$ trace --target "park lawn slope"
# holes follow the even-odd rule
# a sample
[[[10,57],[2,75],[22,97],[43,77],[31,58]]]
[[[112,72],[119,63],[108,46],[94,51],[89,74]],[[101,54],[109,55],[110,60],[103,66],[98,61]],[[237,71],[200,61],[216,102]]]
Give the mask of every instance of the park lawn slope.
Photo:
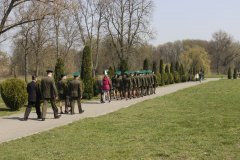
[[[106,115],[93,118],[88,118],[44,132],[8,142],[0,144],[0,155],[1,159],[212,159],[240,159],[240,108],[239,106],[240,80],[227,80],[205,83],[193,87],[181,90],[177,92],[150,100],[145,101]]]

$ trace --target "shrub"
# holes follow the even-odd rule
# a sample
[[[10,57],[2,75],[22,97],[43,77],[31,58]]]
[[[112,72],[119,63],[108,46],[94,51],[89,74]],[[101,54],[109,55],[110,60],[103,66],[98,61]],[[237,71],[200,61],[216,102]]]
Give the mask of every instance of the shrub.
[[[82,83],[81,82],[82,92],[84,92],[85,86],[83,81],[79,78],[79,79]],[[68,78],[66,79],[67,83],[67,87],[68,86],[70,81],[74,79],[75,78]]]
[[[55,67],[54,75],[55,85],[57,85],[60,78],[61,78],[61,74],[64,73],[64,63],[62,58],[60,56],[57,60]]]
[[[168,73],[168,80],[170,84],[174,84],[174,79],[172,73]]]
[[[161,75],[161,86],[164,86],[165,85],[164,74],[164,64],[163,59],[160,59],[160,71],[159,71]]]
[[[157,64],[156,59],[153,63],[153,67],[152,69],[156,75],[157,71]]]
[[[176,63],[176,71],[179,72],[180,68],[178,60]]]
[[[161,74],[157,72],[156,74],[159,87],[161,84]]]
[[[167,64],[165,67],[165,73],[169,73],[169,68]]]
[[[183,75],[182,78],[182,82],[187,82],[188,78],[188,75]]]
[[[168,74],[166,73],[162,74],[164,75],[164,82],[167,86],[169,83],[168,78]]]
[[[11,78],[4,81],[1,85],[2,89],[1,90],[1,95],[3,100],[7,107],[11,108],[13,110],[17,110],[22,107],[24,106],[24,105],[27,101],[28,96],[27,89],[27,84],[23,80],[15,78]]]
[[[174,81],[175,83],[179,83],[180,81],[180,77],[178,71],[174,71]]]
[[[196,67],[193,67],[193,75],[197,74],[196,73]]]
[[[124,72],[129,71],[128,65],[126,59],[124,59],[121,61],[120,68],[120,70],[123,77],[124,73]]]
[[[229,66],[228,75],[228,79],[232,79],[232,77],[231,68]]]
[[[95,97],[98,96],[98,86],[97,82],[98,78],[93,78],[93,92]]]
[[[234,68],[234,79],[237,79],[237,68]]]
[[[85,46],[84,50],[83,51],[82,61],[81,74],[81,79],[83,80],[85,87],[84,86],[83,98],[90,99],[93,97],[93,90],[92,73],[92,64],[91,55],[91,51],[89,46]]]
[[[149,70],[149,61],[147,57],[144,61],[143,70]]]
[[[110,66],[108,70],[108,75],[109,73],[111,80],[114,75],[114,70],[112,66]]]

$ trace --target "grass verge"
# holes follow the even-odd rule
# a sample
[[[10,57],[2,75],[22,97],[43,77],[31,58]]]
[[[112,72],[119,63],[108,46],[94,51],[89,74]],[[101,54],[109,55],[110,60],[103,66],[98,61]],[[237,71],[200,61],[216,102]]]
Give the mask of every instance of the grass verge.
[[[227,75],[205,75],[204,78],[227,78],[229,76]]]
[[[220,81],[201,84],[194,87],[189,88],[161,97],[156,98],[152,100],[148,100],[106,115],[93,118],[88,118],[44,132],[12,141],[0,144],[0,155],[1,159],[212,159],[240,159],[240,126],[239,119],[240,111],[238,95],[240,91],[239,80],[220,80]]]

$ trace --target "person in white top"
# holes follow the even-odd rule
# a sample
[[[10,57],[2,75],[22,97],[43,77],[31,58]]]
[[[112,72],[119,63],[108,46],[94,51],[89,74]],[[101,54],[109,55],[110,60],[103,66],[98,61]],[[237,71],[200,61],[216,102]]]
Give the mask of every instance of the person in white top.
[[[199,74],[197,72],[195,75],[196,82],[197,82],[199,78]]]

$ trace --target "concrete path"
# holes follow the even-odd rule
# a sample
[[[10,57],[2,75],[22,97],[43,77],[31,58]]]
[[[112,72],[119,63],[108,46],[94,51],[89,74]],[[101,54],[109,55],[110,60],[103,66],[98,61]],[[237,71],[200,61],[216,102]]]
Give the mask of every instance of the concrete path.
[[[175,92],[182,89],[200,84],[195,82],[188,82],[184,83],[176,84],[158,88],[155,94],[150,96],[146,96],[142,98],[138,98],[126,101],[127,100],[114,100],[110,103],[106,102],[107,103],[101,105],[99,101],[91,101],[82,103],[82,105],[84,112],[83,114],[73,114],[75,115],[67,114],[62,114],[60,119],[53,119],[53,112],[51,108],[48,109],[46,119],[45,121],[38,120],[35,112],[35,108],[33,108],[27,121],[23,121],[24,113],[14,114],[10,116],[0,117],[0,128],[1,126],[0,135],[0,143],[1,143],[16,139],[44,131],[60,126],[88,117],[94,117],[116,111],[117,110],[128,107],[131,105],[135,104],[148,99],[152,99],[161,96]],[[202,82],[205,83],[211,81],[215,81],[220,80],[217,78],[209,78]],[[75,113],[78,112],[77,106],[75,106]]]

